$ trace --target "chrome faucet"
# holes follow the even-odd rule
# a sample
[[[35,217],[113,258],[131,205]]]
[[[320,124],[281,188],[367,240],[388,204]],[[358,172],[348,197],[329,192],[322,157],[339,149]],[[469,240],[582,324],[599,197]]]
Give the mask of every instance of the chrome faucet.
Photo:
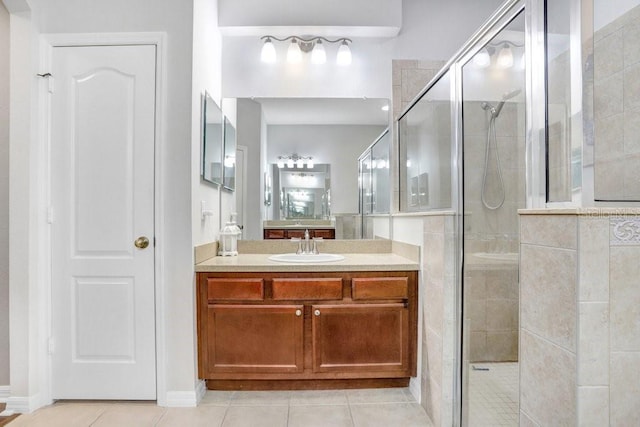
[[[304,245],[303,252],[304,254],[308,254],[311,253],[310,242],[310,235],[308,229],[305,229],[304,238]]]

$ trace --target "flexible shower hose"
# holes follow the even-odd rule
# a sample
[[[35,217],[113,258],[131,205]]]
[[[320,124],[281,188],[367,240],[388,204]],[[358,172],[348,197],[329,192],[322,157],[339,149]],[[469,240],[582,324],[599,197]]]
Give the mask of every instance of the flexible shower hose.
[[[499,153],[496,137],[495,120],[497,116],[492,110],[487,135],[487,142],[485,152],[485,160],[483,177],[482,181],[481,200],[483,204],[487,209],[496,210],[503,206],[505,199],[505,191],[500,162]],[[487,202],[485,197],[486,187],[486,182],[489,164],[490,148],[493,140],[495,154],[497,171],[500,185],[501,195],[501,199],[497,205],[491,205]]]

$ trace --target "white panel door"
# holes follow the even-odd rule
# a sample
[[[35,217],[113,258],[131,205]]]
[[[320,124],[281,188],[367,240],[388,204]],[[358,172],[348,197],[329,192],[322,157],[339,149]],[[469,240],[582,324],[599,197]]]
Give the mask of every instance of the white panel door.
[[[152,46],[84,46],[53,48],[52,67],[54,90],[52,97],[51,147],[52,203],[52,395],[54,399],[156,399],[154,272],[154,158],[156,48]],[[140,236],[150,240],[147,248],[138,248],[135,243]]]

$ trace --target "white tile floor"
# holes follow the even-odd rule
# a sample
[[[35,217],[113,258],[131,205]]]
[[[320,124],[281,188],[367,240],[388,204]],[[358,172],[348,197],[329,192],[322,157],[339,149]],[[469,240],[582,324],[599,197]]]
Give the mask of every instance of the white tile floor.
[[[303,426],[340,427],[388,427],[392,426],[413,427],[432,427],[431,422],[421,406],[415,400],[407,388],[389,389],[344,390],[326,391],[298,391],[236,392],[208,391],[198,408],[161,408],[150,402],[139,403],[125,402],[59,402],[27,415],[22,415],[11,423],[9,427],[62,427],[115,426],[120,427],[167,426],[190,427],[194,426],[253,427]]]
[[[518,362],[509,363],[470,363],[469,379],[469,411],[468,426],[473,427],[518,426],[519,384]],[[490,370],[473,370],[473,365],[477,368],[487,368]]]

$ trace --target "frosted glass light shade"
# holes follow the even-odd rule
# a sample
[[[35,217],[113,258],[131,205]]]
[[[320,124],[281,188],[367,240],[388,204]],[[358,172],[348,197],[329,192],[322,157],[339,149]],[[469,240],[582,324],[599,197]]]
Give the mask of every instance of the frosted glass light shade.
[[[318,40],[312,51],[311,56],[311,62],[314,64],[322,64],[326,63],[326,51],[323,44],[321,40]]]
[[[505,44],[505,45],[499,52],[496,64],[500,68],[508,68],[512,67],[514,62],[513,55],[511,48]]]
[[[307,161],[307,167],[308,169],[312,169],[314,167],[314,163],[312,159],[313,158],[309,158]]]
[[[262,48],[261,53],[261,61],[267,63],[276,63],[276,52],[275,47],[273,43],[270,38],[267,38]]]
[[[490,56],[488,50],[484,48],[476,54],[473,59],[473,63],[479,68],[485,68],[489,66],[491,62]]]
[[[291,159],[288,159],[287,163],[287,167],[292,168],[294,167],[294,163],[293,159],[289,158]]]
[[[291,63],[292,64],[300,63],[302,60],[302,53],[298,44],[296,40],[292,38],[292,43],[290,44],[288,49],[287,52],[287,62]]]
[[[304,166],[304,160],[302,159],[297,159],[296,163],[296,167],[299,168],[303,168]]]
[[[343,41],[340,46],[337,53],[337,60],[336,58],[337,65],[344,66],[350,65],[352,61],[352,57],[350,49],[346,41]]]

